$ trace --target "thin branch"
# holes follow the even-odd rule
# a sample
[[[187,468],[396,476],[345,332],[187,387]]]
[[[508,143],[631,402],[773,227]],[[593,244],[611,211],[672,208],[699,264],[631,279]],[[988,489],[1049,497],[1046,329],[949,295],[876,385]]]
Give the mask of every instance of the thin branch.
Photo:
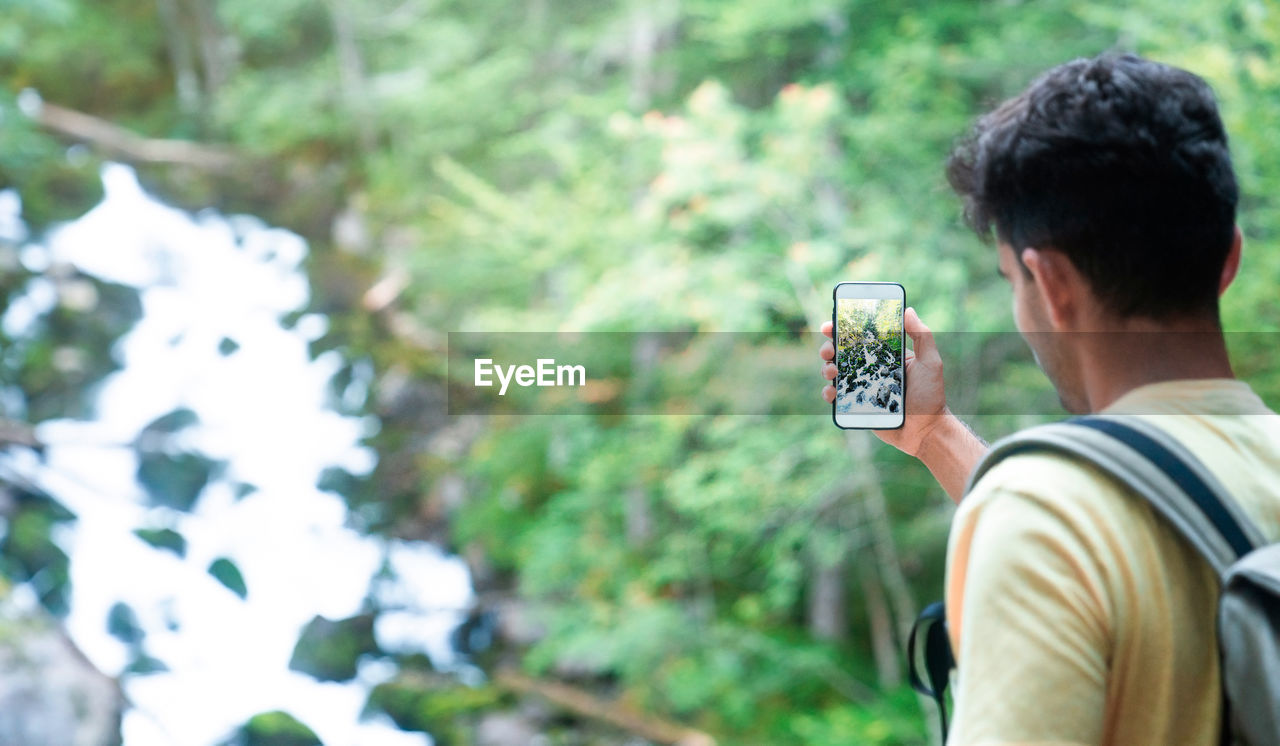
[[[186,165],[209,171],[227,171],[239,164],[242,159],[230,149],[183,140],[146,138],[104,119],[26,96],[22,107],[24,112],[43,127],[60,135],[85,142],[130,162]]]
[[[653,715],[641,712],[624,703],[604,699],[581,689],[556,681],[534,678],[505,667],[495,673],[493,680],[498,686],[517,693],[538,695],[559,707],[581,716],[605,722],[653,742],[675,746],[715,746],[715,740],[711,735]]]

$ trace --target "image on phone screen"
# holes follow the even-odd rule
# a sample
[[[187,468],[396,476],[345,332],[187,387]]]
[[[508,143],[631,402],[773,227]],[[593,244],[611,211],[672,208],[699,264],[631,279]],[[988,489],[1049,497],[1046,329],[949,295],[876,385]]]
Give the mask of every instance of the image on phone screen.
[[[902,287],[895,283],[842,283],[836,288],[834,332],[836,343],[837,376],[834,382],[836,393],[833,415],[837,425],[843,428],[889,429],[901,427],[904,416],[904,351],[903,314],[905,298]]]

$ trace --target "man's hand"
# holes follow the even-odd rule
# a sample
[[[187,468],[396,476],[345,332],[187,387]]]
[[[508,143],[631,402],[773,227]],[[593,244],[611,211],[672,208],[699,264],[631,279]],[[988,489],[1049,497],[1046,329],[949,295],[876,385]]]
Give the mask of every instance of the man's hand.
[[[923,461],[954,501],[960,501],[967,476],[987,449],[987,445],[950,412],[946,401],[942,362],[931,331],[919,318],[913,308],[907,308],[904,317],[904,326],[914,349],[905,352],[904,373],[905,379],[904,426],[896,430],[873,430],[881,440]],[[836,379],[835,351],[833,341],[825,341],[818,352],[823,361],[822,376],[829,381]],[[822,390],[823,399],[829,403],[835,401],[836,389],[828,383]],[[831,322],[825,322],[820,329],[828,338],[833,335]]]
[[[939,423],[943,415],[949,414],[946,403],[942,361],[930,330],[919,318],[913,308],[907,308],[904,317],[904,327],[913,344],[914,350],[906,350],[904,368],[906,397],[904,407],[906,415],[903,428],[895,430],[874,430],[875,434],[882,440],[910,455],[919,457],[921,448],[925,440]],[[832,341],[826,341],[820,349],[819,355],[825,362],[822,371],[823,377],[831,382],[837,377],[837,366],[833,363],[835,352]],[[823,399],[829,403],[835,400],[836,389],[828,383],[822,390]],[[832,322],[824,322],[820,329],[828,338],[833,336]]]

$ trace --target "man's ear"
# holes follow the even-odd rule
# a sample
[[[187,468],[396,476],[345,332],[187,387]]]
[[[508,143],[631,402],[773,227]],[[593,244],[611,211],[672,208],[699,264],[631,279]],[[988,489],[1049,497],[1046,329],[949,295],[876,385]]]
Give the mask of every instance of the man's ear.
[[[1242,233],[1237,225],[1233,230],[1232,243],[1225,261],[1220,278],[1218,296],[1222,296],[1237,275],[1241,259],[1242,249]]]
[[[1088,291],[1087,285],[1074,266],[1065,255],[1058,251],[1027,248],[1021,251],[1021,259],[1038,291],[1039,300],[1044,306],[1045,315],[1056,330],[1061,330],[1074,322],[1082,297],[1081,293]]]

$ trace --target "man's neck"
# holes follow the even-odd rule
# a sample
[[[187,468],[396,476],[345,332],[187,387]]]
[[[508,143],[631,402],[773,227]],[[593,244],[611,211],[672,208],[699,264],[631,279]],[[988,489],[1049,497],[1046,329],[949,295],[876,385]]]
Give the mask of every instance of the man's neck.
[[[1081,360],[1085,361],[1082,374],[1089,410],[1095,412],[1102,410],[1130,391],[1145,385],[1166,381],[1194,379],[1234,378],[1222,332],[1217,322],[1212,320],[1195,320],[1168,323],[1143,320],[1127,320],[1111,327],[1114,331],[1094,332],[1081,335]]]

